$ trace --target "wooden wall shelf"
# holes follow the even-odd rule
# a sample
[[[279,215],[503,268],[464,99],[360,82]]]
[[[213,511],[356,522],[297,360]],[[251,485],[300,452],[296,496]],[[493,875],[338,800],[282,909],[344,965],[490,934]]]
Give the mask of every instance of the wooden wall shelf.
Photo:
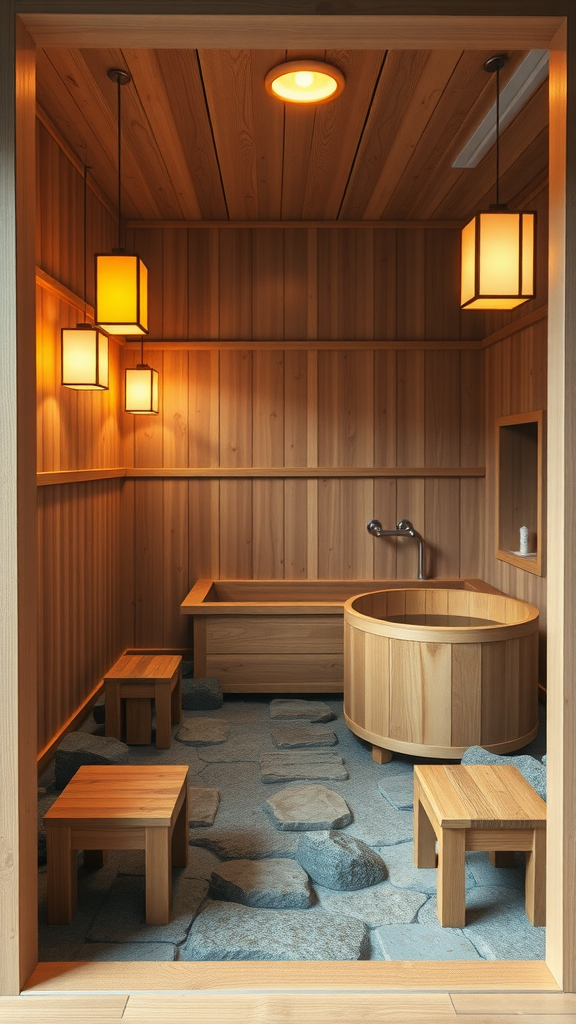
[[[500,417],[496,421],[496,557],[530,573],[542,576],[543,518],[543,414],[541,410],[533,412]],[[528,546],[530,555],[519,555],[519,536],[522,525],[528,528]]]

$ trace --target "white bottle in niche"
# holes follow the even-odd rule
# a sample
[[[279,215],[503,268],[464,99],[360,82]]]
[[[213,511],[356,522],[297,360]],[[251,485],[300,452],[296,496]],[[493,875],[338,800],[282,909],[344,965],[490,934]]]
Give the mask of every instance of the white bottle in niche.
[[[519,555],[528,555],[528,529],[526,526],[522,526],[519,532],[520,532]]]

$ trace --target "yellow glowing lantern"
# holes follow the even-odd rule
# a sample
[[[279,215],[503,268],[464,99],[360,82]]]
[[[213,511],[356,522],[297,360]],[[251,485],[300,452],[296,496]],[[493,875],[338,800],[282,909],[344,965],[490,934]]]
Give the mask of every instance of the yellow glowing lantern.
[[[148,274],[147,267],[137,255],[115,251],[111,254],[96,254],[96,292],[95,321],[109,333],[125,335],[143,335],[148,333]]]
[[[534,297],[534,256],[535,212],[510,212],[505,209],[477,213],[462,230],[461,291],[461,308],[466,309],[512,309]]]
[[[342,93],[346,80],[340,70],[324,62],[311,60],[297,60],[284,63],[275,67],[268,72],[265,79],[265,86],[269,94],[286,102],[308,104],[318,104],[331,101]]]
[[[61,328],[61,382],[63,386],[77,390],[107,390],[109,385],[109,355],[108,336],[99,328],[87,323],[80,323],[74,328]]]
[[[125,408],[126,412],[137,415],[148,415],[157,414],[159,410],[159,376],[158,371],[143,363],[139,363],[136,367],[125,369]]]

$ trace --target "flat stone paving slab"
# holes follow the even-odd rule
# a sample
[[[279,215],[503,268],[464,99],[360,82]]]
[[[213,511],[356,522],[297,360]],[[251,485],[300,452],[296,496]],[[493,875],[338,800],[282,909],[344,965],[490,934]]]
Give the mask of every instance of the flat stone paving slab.
[[[413,779],[412,775],[400,775],[389,778],[385,777],[379,780],[378,784],[378,788],[383,797],[387,800],[394,809],[399,810],[413,810]]]
[[[165,942],[145,942],[105,943],[85,943],[78,952],[76,959],[80,961],[96,962],[141,961],[174,961],[176,956],[176,945]]]
[[[280,961],[303,960],[359,960],[369,958],[368,934],[362,922],[350,917],[338,917],[313,911],[255,909],[232,903],[213,902],[206,905],[193,924],[188,940],[180,953],[180,960],[276,960]]]
[[[272,730],[272,738],[275,746],[281,749],[304,748],[315,748],[330,747],[338,744],[338,739],[335,733],[330,729],[313,725],[302,724],[298,725],[285,726]]]
[[[418,912],[428,898],[426,894],[399,890],[386,881],[386,883],[355,892],[336,892],[317,886],[316,890],[322,909],[335,915],[344,914],[360,919],[370,928],[377,928],[383,925],[401,924],[408,925],[414,920]]]
[[[261,752],[260,757],[260,766],[262,782],[271,784],[276,783],[300,780],[345,780],[349,777],[342,758],[333,752],[323,751],[308,752],[304,751],[283,752],[279,751],[271,753]]]
[[[301,831],[334,829],[343,828],[352,821],[352,814],[346,802],[341,795],[322,785],[305,785],[283,789],[267,800],[263,807],[278,829],[284,831]]]
[[[397,961],[402,960],[477,960],[481,958],[472,943],[456,929],[441,929],[435,930],[412,924],[388,924],[376,929],[371,935],[375,947],[380,949],[384,959]]]
[[[180,742],[191,746],[198,747],[223,743],[228,739],[230,732],[230,726],[228,722],[222,719],[214,718],[207,719],[201,718],[189,718],[180,726],[175,738]]]
[[[212,872],[210,883],[210,893],[213,898],[226,900],[252,907],[275,909],[306,909],[315,902],[315,896],[307,874],[294,860],[287,858],[271,858],[262,860],[235,860],[224,863]]]
[[[466,891],[466,926],[461,930],[464,936],[470,940],[483,958],[491,960],[532,960],[545,958],[545,927],[533,927],[524,913],[524,892],[508,888],[492,886],[477,886]],[[442,930],[436,915],[436,897],[431,897],[418,914],[418,924]]]
[[[329,722],[337,717],[326,703],[319,701],[299,699],[278,699],[270,701],[270,719],[303,719],[311,723]]]
[[[214,710],[223,706],[223,696],[219,681],[214,677],[208,677],[192,678],[184,677],[182,681],[182,709],[187,710]]]
[[[118,877],[111,887],[86,936],[89,941],[100,942],[164,942],[178,944],[183,942],[194,919],[208,892],[208,881],[181,877],[174,880],[171,904],[171,919],[168,925],[147,925],[145,921],[145,880],[143,876],[127,876]]]
[[[358,890],[384,882],[387,876],[387,868],[382,858],[365,843],[345,833],[330,830],[309,833],[301,837],[296,855],[298,862],[314,881],[330,889],[342,891]]]
[[[189,827],[194,828],[210,826],[214,823],[220,801],[220,794],[218,788],[198,787],[189,787]]]

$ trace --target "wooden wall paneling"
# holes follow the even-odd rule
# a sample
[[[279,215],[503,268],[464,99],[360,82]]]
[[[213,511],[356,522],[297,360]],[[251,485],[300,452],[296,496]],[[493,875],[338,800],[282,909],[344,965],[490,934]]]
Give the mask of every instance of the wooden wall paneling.
[[[401,339],[420,339],[425,337],[426,329],[426,258],[425,235],[424,230],[397,232],[397,329],[396,338]]]
[[[125,240],[127,251],[137,253],[142,259],[148,268],[149,297],[148,302],[149,324],[149,334],[151,338],[161,338],[163,333],[164,299],[164,285],[163,266],[164,254],[162,240],[158,235],[158,231],[140,228],[136,230],[128,229],[125,233]],[[173,281],[167,281],[166,285],[168,302],[172,296]]]
[[[308,334],[308,307],[309,301],[314,303],[314,310],[316,310],[316,287],[309,288],[309,278],[312,269],[309,265],[309,235],[316,241],[316,234],[314,230],[287,229],[282,232],[284,253],[283,311],[284,317],[283,336],[288,339],[303,339],[316,336],[316,329],[312,334]],[[299,110],[299,114],[306,113]]]
[[[460,231],[425,230],[425,337],[432,339],[460,339]]]
[[[362,579],[371,578],[373,573],[373,539],[366,530],[366,525],[372,515],[373,499],[373,484],[371,479],[324,479],[319,482],[318,518],[318,573],[320,579]]]
[[[376,351],[374,357],[374,466],[391,467],[396,466],[397,441],[397,351]]]
[[[300,579],[315,578],[310,574],[315,571],[317,577],[317,538],[318,532],[317,504],[318,480],[286,479],[284,483],[283,527],[284,533],[284,577],[288,579]],[[316,560],[309,559],[311,546],[316,554]],[[308,537],[312,533],[313,545]]]
[[[374,230],[352,230],[344,232],[337,232],[338,244],[338,318],[339,330],[343,337],[370,339],[374,337]]]
[[[163,494],[164,480],[141,480],[137,483],[134,518],[135,538],[134,556],[135,560],[135,640],[137,647],[163,647],[164,612],[163,585],[165,578],[165,527]]]
[[[397,500],[396,519],[391,528],[395,526],[401,519],[406,518],[412,522],[416,530],[421,533],[425,542],[425,561],[424,572],[426,576],[431,575],[428,566],[429,557],[427,551],[428,539],[426,526],[425,505],[425,480],[420,478],[398,478],[397,483]],[[417,577],[417,546],[415,541],[407,538],[390,538],[387,542],[396,545],[397,579],[411,579]]]
[[[253,578],[253,547],[252,480],[220,480],[220,568],[221,578],[234,579]]]
[[[424,464],[425,454],[425,355],[423,351],[397,352],[397,466],[418,466]]]
[[[307,354],[307,447],[306,466],[313,467],[318,465],[318,445],[319,435],[318,412],[319,401],[318,380],[318,352],[310,351]],[[308,574],[311,579],[319,578],[319,497],[320,479],[307,480],[307,537],[308,543],[307,558]]]
[[[393,529],[398,521],[397,516],[397,480],[393,478],[374,479],[373,486],[373,511],[365,525],[373,518],[379,519],[385,529]],[[373,545],[373,575],[375,579],[389,580],[397,578],[397,555],[402,543],[410,544],[411,542],[402,540],[396,541],[392,538],[371,538]]]
[[[189,306],[188,283],[190,276],[188,266],[188,233],[183,231],[167,229],[161,233],[162,255],[162,290],[161,297],[162,319],[162,337],[175,339],[190,337],[188,321]],[[155,298],[159,298],[156,291]]]
[[[252,445],[253,411],[252,404],[253,370],[253,354],[247,351],[220,352],[220,466],[249,466],[253,464]]]
[[[217,338],[219,334],[219,233],[216,229],[196,231],[192,229],[187,232],[188,240],[188,274],[183,283],[188,295],[188,338]],[[181,276],[181,268],[177,267],[176,272]]]
[[[199,50],[199,59],[211,123],[217,150],[228,212],[231,219],[279,219],[281,211],[283,104],[268,95],[262,86],[267,70],[284,60],[284,51],[236,50]]]
[[[484,559],[488,541],[489,533],[486,522],[485,509],[485,479],[460,478],[460,506],[459,510],[460,532],[459,575],[464,578],[484,578]]]
[[[190,587],[198,579],[213,579],[226,578],[220,567],[220,481],[207,479],[188,480],[188,517],[189,535],[188,542]],[[229,531],[231,523],[225,522],[224,528]]]
[[[374,353],[367,351],[350,350],[318,353],[318,461],[320,466],[372,466],[374,458],[374,400],[373,395]]]
[[[179,615],[179,606],[193,584],[189,577],[189,561],[188,542],[190,533],[189,520],[188,480],[165,480],[160,482],[162,487],[164,532],[164,574],[162,582],[163,602],[163,624],[162,647],[186,647],[189,643],[189,632],[185,617]]]
[[[391,229],[374,231],[373,251],[374,259],[374,270],[373,274],[374,288],[374,338],[391,339],[396,338],[396,276],[397,272],[396,255],[396,242],[397,232]]]
[[[424,481],[425,507],[423,536],[425,540],[428,563],[426,574],[432,577],[460,576],[460,531],[462,527],[460,520],[460,479],[451,479],[429,478]],[[464,529],[468,529],[470,524],[464,523]],[[405,541],[406,546],[411,542]]]
[[[181,467],[189,465],[189,437],[190,433],[189,400],[189,358],[197,354],[180,351],[167,351],[162,353],[162,465],[166,467]],[[141,417],[143,421],[153,417]]]
[[[484,465],[485,451],[485,409],[484,398],[485,354],[478,351],[460,351],[460,464],[464,466]]]
[[[137,482],[133,480],[125,480],[119,494],[119,540],[122,569],[119,588],[121,648],[134,647],[136,643],[135,634],[135,493]]]
[[[460,368],[460,352],[425,352],[425,465],[437,467],[461,465],[460,440],[460,395],[461,391]]]
[[[189,422],[188,441],[188,465],[193,467],[210,466],[218,466],[220,458],[220,408],[219,353],[214,351],[210,352],[192,352],[188,353]]]
[[[240,230],[231,232],[219,231],[219,337],[240,339],[252,337],[252,233],[248,230]]]
[[[252,235],[252,338],[281,339],[284,333],[284,245],[283,232],[279,230],[253,230]]]
[[[285,371],[283,354],[276,352],[254,352],[253,356],[252,455],[253,463],[258,466],[284,465],[284,379]],[[261,479],[252,481],[253,578],[284,578],[284,482],[280,480],[268,480]]]
[[[317,230],[317,278],[316,282],[317,300],[317,336],[328,340],[340,337],[338,318],[339,306],[338,288],[340,283],[338,270],[339,248],[337,233],[329,230]]]

